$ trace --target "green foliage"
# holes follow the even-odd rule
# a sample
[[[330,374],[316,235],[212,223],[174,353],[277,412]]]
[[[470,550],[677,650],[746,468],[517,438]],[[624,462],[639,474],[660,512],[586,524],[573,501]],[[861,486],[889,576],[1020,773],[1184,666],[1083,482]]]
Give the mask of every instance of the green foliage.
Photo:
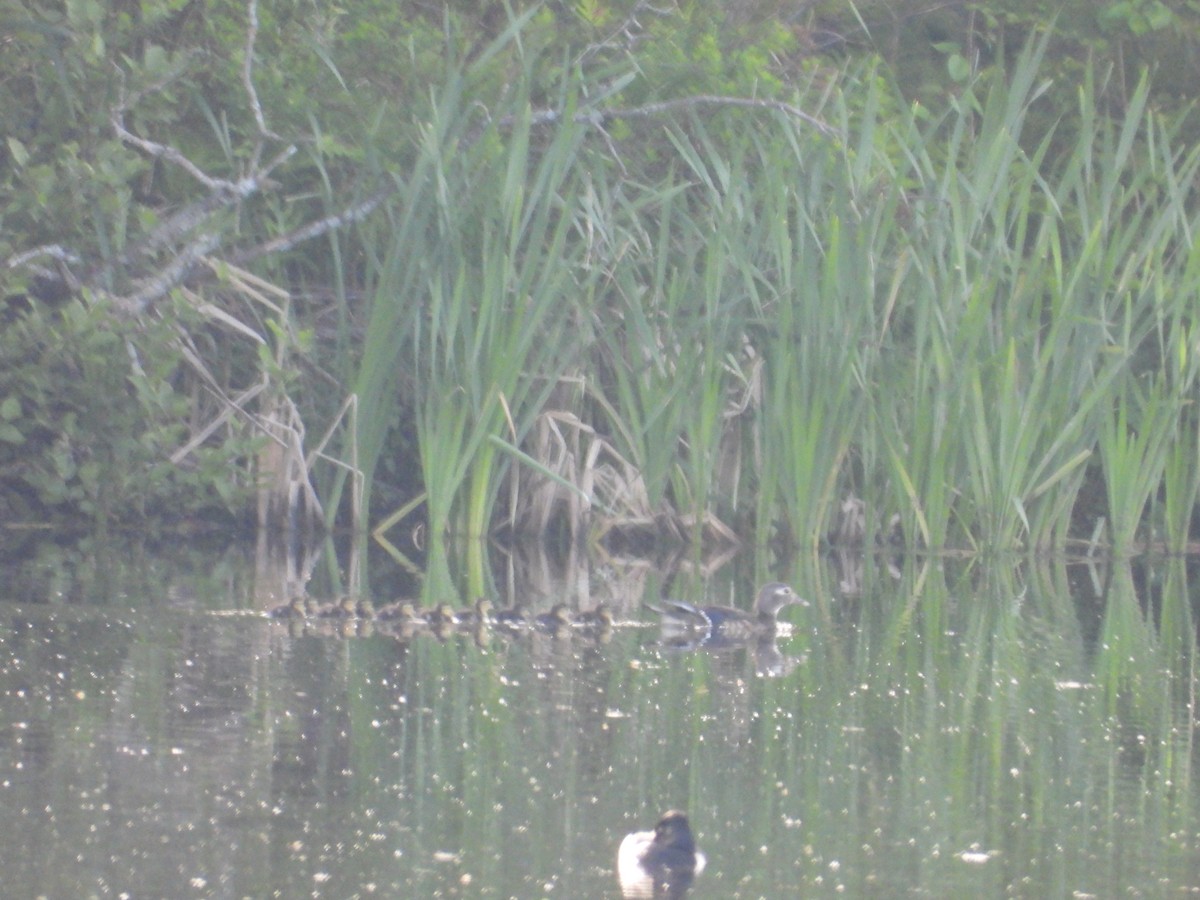
[[[1189,234],[1196,155],[1178,151],[1178,128],[1150,115],[1148,81],[1129,94],[1123,121],[1107,120],[1096,106],[1100,90],[1088,79],[1069,135],[1047,134],[1029,151],[1026,127],[1048,88],[1039,73],[1049,39],[1034,43],[1011,65],[972,79],[939,116],[904,104],[888,79],[871,67],[850,68],[835,85],[810,83],[795,103],[840,125],[842,139],[830,141],[804,121],[735,110],[680,115],[651,169],[669,161],[655,180],[636,181],[614,168],[577,123],[559,121],[537,132],[527,131],[518,101],[505,127],[450,156],[458,123],[448,103],[428,127],[427,167],[412,177],[379,298],[409,298],[368,329],[395,369],[418,372],[416,390],[430,519],[437,529],[478,533],[495,520],[516,462],[551,463],[530,437],[546,416],[582,423],[600,458],[621,461],[578,476],[607,489],[595,501],[631,522],[669,514],[697,529],[714,514],[752,521],[760,540],[775,532],[808,545],[834,532],[869,540],[897,521],[905,540],[925,547],[1062,546],[1093,456],[1106,474],[1115,541],[1125,549],[1156,534],[1143,529],[1146,507],[1169,471],[1182,482],[1169,490],[1176,530],[1193,481],[1173,447],[1174,425],[1197,374],[1180,354],[1192,327],[1184,303],[1196,284],[1194,268],[1175,249]],[[490,224],[548,215],[575,225],[536,241],[499,243]],[[582,307],[532,298],[514,307],[511,285],[530,282],[582,298]],[[517,386],[533,376],[550,385],[571,373],[588,387],[571,398]],[[552,193],[522,194],[512,173],[522,171],[531,190],[545,168],[564,173]],[[867,500],[863,522],[849,528],[842,507],[856,496]],[[1168,362],[1173,368],[1148,395],[1138,384]],[[531,90],[539,67],[532,60],[512,91]],[[562,108],[569,110],[587,88],[570,83]],[[1132,405],[1114,422],[1106,412],[1123,396]],[[520,343],[490,321],[522,329]],[[407,365],[400,336],[419,351]],[[545,329],[531,345],[523,329]],[[452,80],[445,96],[461,103]],[[547,271],[546,248],[559,262]],[[364,399],[380,391],[363,382]]]
[[[909,541],[932,546],[1062,543],[1090,464],[1126,544],[1155,516],[1178,544],[1196,488],[1193,468],[1165,431],[1194,386],[1190,314],[1179,304],[1197,278],[1180,249],[1192,243],[1193,126],[1162,70],[1139,80],[1135,61],[1188,50],[1198,31],[1192,6],[1152,2],[1008,4],[1003,10],[819,4],[799,15],[770,0],[720,7],[706,0],[653,9],[626,0],[558,5],[463,2],[417,9],[373,0],[353,8],[261,4],[251,46],[246,3],[158,0],[127,9],[82,0],[14,22],[23,41],[0,61],[0,106],[13,110],[0,182],[0,259],[52,244],[44,260],[0,269],[3,295],[37,294],[50,265],[93,276],[96,297],[129,295],[174,262],[200,230],[157,239],[177,210],[213,199],[213,189],[174,158],[121,139],[115,126],[179,153],[213,179],[236,180],[288,142],[302,149],[263,189],[204,221],[222,253],[285,235],[391,186],[383,216],[255,260],[254,274],[292,287],[301,299],[265,303],[250,290],[186,295],[251,344],[234,343],[179,306],[95,330],[71,353],[93,366],[115,333],[161,364],[175,390],[128,381],[123,412],[61,421],[73,445],[87,445],[86,428],[121,421],[158,454],[183,440],[164,423],[205,425],[170,342],[186,333],[227,396],[260,382],[324,427],[354,392],[360,414],[337,474],[321,480],[330,518],[341,512],[339,480],[352,464],[370,487],[423,489],[434,528],[483,533],[502,516],[518,523],[532,493],[594,496],[598,506],[647,522],[665,513],[695,525],[719,515],[808,542],[835,530],[844,499],[871,496],[868,535],[895,518]],[[0,441],[13,446],[33,434],[42,390],[16,354],[0,365],[14,386],[0,401]],[[62,508],[87,500],[89,514],[108,515],[104,489],[73,453],[53,457],[55,478],[34,488]],[[811,53],[832,32],[867,56],[834,69]],[[779,107],[721,108],[713,95],[784,101],[829,123],[821,129]],[[239,466],[247,449],[237,438],[204,451]],[[40,311],[21,328],[65,328]],[[74,302],[62,320],[103,314]],[[1119,472],[1137,469],[1146,480],[1132,489]],[[1158,434],[1132,437],[1144,414]],[[95,385],[132,376],[98,370]],[[313,389],[331,370],[338,388]]]
[[[0,456],[0,490],[6,521],[42,521],[46,516],[72,518],[77,526],[135,523],[148,516],[165,519],[236,512],[245,505],[248,485],[229,460],[245,460],[255,447],[235,433],[221,445],[198,450],[181,466],[169,459],[186,438],[191,400],[172,387],[181,363],[169,326],[138,327],[116,316],[106,305],[71,302],[55,314],[38,308],[5,326],[0,338]]]

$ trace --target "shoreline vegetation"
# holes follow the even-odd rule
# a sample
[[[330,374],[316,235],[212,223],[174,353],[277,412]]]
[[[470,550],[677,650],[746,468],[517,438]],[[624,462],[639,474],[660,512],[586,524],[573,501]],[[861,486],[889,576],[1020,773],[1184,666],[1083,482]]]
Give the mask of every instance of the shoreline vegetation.
[[[0,274],[0,512],[7,524],[63,520],[123,524],[214,516],[277,532],[350,526],[403,556],[402,542],[431,546],[442,536],[507,536],[634,546],[654,543],[884,546],[924,552],[1195,551],[1200,460],[1196,147],[1189,110],[1165,110],[1152,80],[1102,63],[1048,58],[1056,32],[1025,29],[1021,49],[943,49],[948,83],[939,95],[907,95],[890,67],[868,51],[836,61],[797,45],[795,30],[761,28],[739,49],[718,46],[687,17],[595,3],[575,11],[577,44],[555,42],[555,12],[530,4],[473,31],[456,17],[314,22],[256,2],[219,5],[200,23],[162,11],[136,26],[80,4],[56,24],[40,19],[19,26],[41,49],[8,78],[9,105],[28,114],[8,140]]]

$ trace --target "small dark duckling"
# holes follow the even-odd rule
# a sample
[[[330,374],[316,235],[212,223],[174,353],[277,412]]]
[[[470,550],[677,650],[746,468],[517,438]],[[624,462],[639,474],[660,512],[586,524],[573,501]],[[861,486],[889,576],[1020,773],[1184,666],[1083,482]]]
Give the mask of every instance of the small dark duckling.
[[[305,618],[307,614],[306,600],[302,597],[296,597],[284,604],[278,605],[267,610],[266,614],[269,618],[278,619],[290,619]]]
[[[557,636],[569,634],[569,630],[572,624],[568,605],[564,603],[557,603],[547,612],[536,616],[534,620],[534,626],[539,631]]]
[[[472,608],[460,610],[454,613],[455,624],[464,628],[475,628],[484,626],[492,620],[493,603],[489,599],[480,597]]]
[[[627,835],[618,847],[617,870],[623,895],[627,897],[682,897],[706,864],[706,858],[696,847],[686,815],[678,810],[670,810],[660,818],[653,831],[634,832]]]
[[[493,622],[497,628],[510,633],[516,633],[528,627],[529,623],[528,613],[525,607],[520,604],[493,613]]]
[[[427,611],[418,613],[418,619],[428,627],[430,633],[441,641],[446,641],[454,634],[457,623],[457,618],[452,606],[448,603],[442,602]]]
[[[612,639],[613,633],[614,617],[611,609],[605,603],[600,603],[590,611],[584,612],[575,617],[574,625],[582,634],[594,640],[598,643],[606,643]]]
[[[604,603],[600,603],[591,610],[578,614],[574,620],[575,626],[590,631],[599,631],[611,629],[614,623],[614,617],[610,608]]]
[[[385,605],[378,610],[375,617],[377,621],[414,622],[418,620],[418,615],[414,603],[410,601],[399,601]]]
[[[453,626],[458,624],[458,617],[450,603],[442,602],[420,616],[426,623],[432,627],[445,626]]]
[[[401,640],[408,640],[427,628],[426,624],[412,601],[405,600],[385,605],[377,613],[375,621],[378,628],[388,635]]]
[[[315,614],[317,618],[332,619],[353,618],[357,616],[357,601],[352,597],[347,596],[329,604],[324,605],[318,608]]]

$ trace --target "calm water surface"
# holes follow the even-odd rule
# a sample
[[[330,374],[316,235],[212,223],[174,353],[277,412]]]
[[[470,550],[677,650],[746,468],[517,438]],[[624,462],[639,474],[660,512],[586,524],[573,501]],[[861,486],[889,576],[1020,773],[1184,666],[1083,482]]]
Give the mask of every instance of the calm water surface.
[[[1186,566],[1096,568],[872,560],[848,567],[832,560],[783,570],[734,565],[716,576],[680,575],[668,586],[675,596],[748,607],[757,581],[787,579],[813,604],[784,612],[791,631],[775,642],[712,653],[665,648],[641,603],[667,590],[659,573],[643,566],[630,578],[617,565],[509,588],[537,610],[563,599],[576,609],[611,602],[623,624],[607,636],[397,635],[357,626],[299,627],[260,615],[279,593],[261,565],[229,551],[171,559],[129,547],[29,545],[8,558],[0,609],[0,869],[10,897],[617,897],[614,856],[624,833],[649,827],[668,807],[686,809],[708,864],[691,897],[1180,896],[1200,892],[1193,615]]]

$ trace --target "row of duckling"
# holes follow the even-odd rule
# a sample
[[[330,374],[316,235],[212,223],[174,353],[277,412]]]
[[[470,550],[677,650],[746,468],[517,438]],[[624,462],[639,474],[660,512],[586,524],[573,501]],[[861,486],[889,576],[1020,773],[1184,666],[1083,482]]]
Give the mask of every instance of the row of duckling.
[[[548,612],[532,615],[521,605],[497,610],[489,599],[481,598],[470,608],[456,610],[451,604],[443,602],[429,608],[419,608],[413,601],[403,600],[377,607],[369,600],[345,597],[333,602],[322,604],[307,598],[298,598],[268,610],[267,616],[274,619],[323,622],[370,622],[380,626],[407,629],[426,628],[443,633],[455,630],[468,631],[491,628],[513,633],[533,631],[562,636],[577,630],[599,633],[611,630],[614,619],[610,608],[602,603],[587,612],[573,613],[566,603],[555,604]]]

